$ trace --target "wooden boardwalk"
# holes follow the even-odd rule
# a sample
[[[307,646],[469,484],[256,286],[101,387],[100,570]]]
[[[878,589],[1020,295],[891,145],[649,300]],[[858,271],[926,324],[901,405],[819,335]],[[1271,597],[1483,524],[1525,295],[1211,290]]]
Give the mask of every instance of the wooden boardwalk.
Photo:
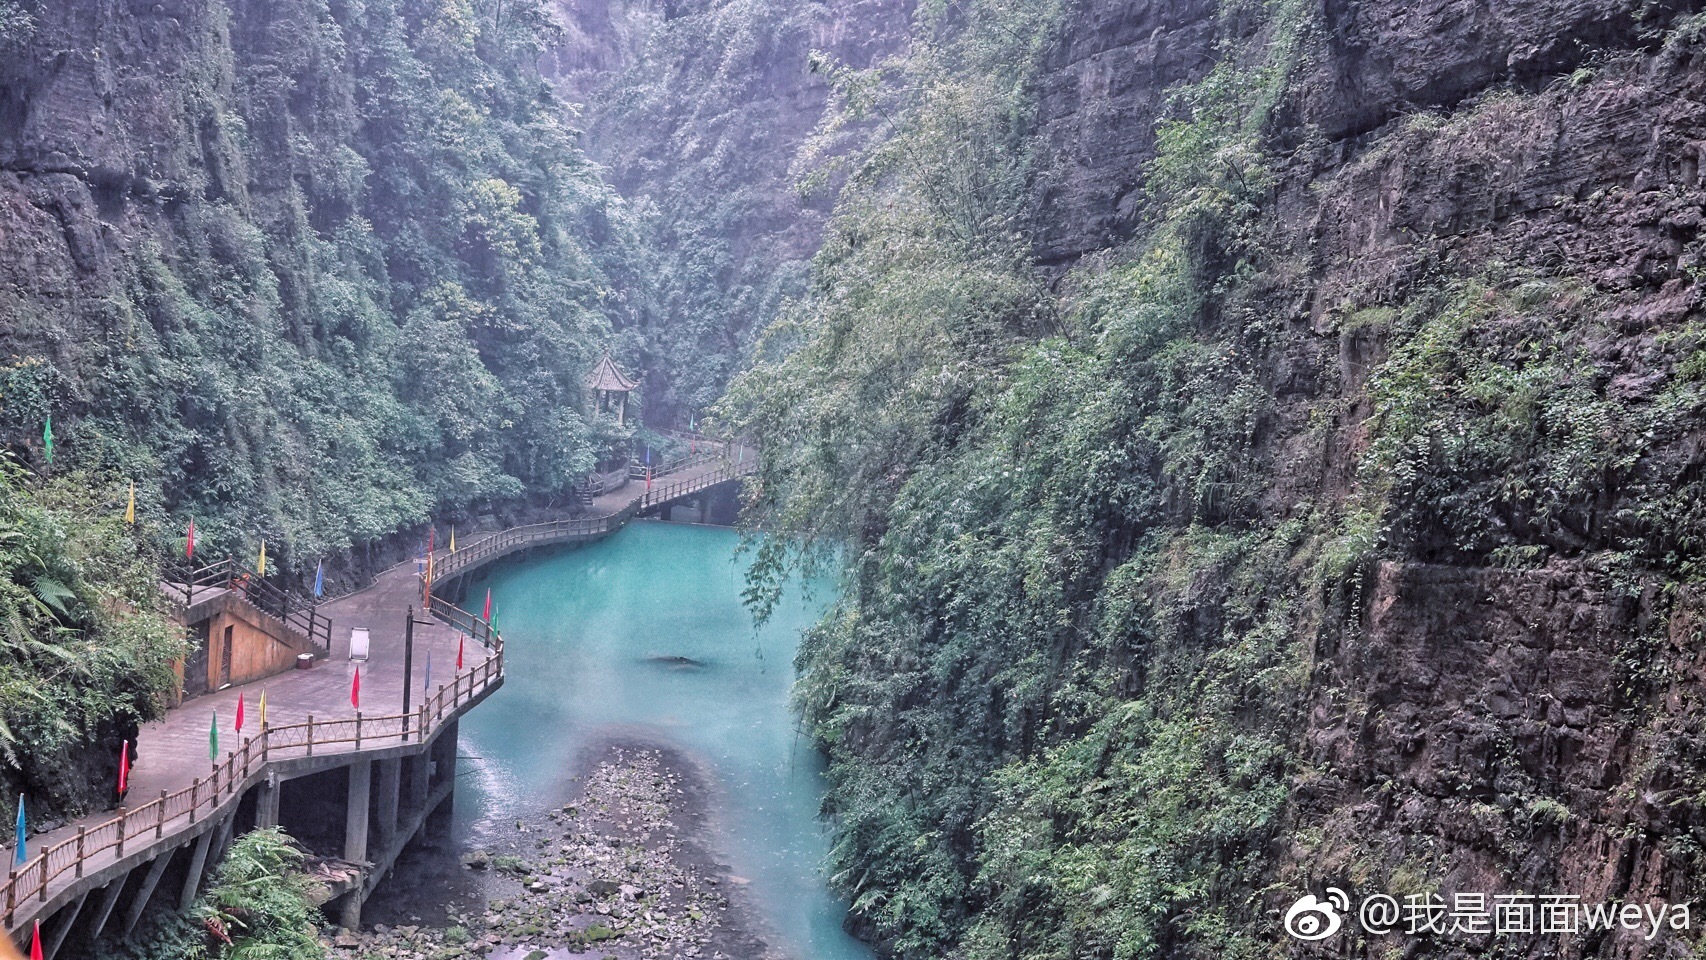
[[[229,832],[231,815],[247,792],[258,787],[275,790],[279,776],[420,750],[435,734],[502,684],[502,642],[481,619],[434,597],[430,616],[422,608],[422,583],[413,560],[384,571],[366,589],[319,605],[331,622],[329,656],[312,666],[195,698],[141,729],[126,805],[29,838],[29,862],[13,870],[0,891],[8,932],[26,939],[34,920],[46,920],[70,906],[51,938],[55,949],[80,918],[98,929],[112,912],[129,872],[207,834],[217,822]],[[544,545],[595,540],[614,532],[635,516],[750,474],[757,458],[747,453],[736,462],[724,457],[702,457],[648,483],[640,479],[594,500],[595,516],[511,528],[433,558],[435,587],[517,551]],[[415,615],[412,690],[404,697],[404,636],[412,607]],[[351,628],[366,627],[370,636],[369,659],[357,665],[348,658]],[[219,761],[210,760],[209,731],[218,718]],[[352,678],[361,672],[360,711],[350,704]],[[246,724],[240,733],[233,728],[239,696],[245,702]],[[90,893],[104,886],[109,893],[87,912]],[[263,690],[267,704],[266,727],[262,728],[259,707]],[[464,660],[461,672],[455,670],[459,647]],[[145,905],[153,883],[141,893]]]
[[[644,480],[630,480],[626,486],[595,499],[589,517],[549,521],[509,528],[463,546],[454,554],[440,554],[435,561],[435,580],[442,583],[453,580],[505,556],[535,547],[598,540],[616,531],[635,516],[753,474],[757,458],[749,454],[737,460],[716,457],[690,463],[670,473],[654,476],[649,486]]]

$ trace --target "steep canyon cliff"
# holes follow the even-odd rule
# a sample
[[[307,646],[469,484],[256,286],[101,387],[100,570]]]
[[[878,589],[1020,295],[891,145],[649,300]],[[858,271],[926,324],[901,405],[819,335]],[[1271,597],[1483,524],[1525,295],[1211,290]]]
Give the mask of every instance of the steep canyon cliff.
[[[1573,936],[1368,936],[1353,929],[1317,947],[1286,939],[1281,914],[1304,892],[1571,895],[1590,903],[1676,904],[1700,898],[1701,754],[1702,334],[1699,293],[1703,92],[1698,3],[1242,3],[1069,0],[1039,23],[999,4],[926,22],[884,135],[916,153],[934,136],[978,166],[869,170],[846,190],[791,332],[805,347],[738,383],[728,414],[791,450],[770,462],[755,508],[771,523],[862,543],[849,594],[802,657],[802,707],[832,762],[837,874],[861,928],[900,956],[1119,957],[1324,951],[1337,955],[1686,956],[1695,933],[1610,930]]]
[[[741,2],[557,1],[561,35],[546,55],[545,66],[564,98],[574,104],[589,156],[604,167],[612,185],[646,214],[642,227],[658,292],[646,323],[633,329],[648,368],[646,395],[660,419],[686,423],[703,414],[746,360],[760,332],[776,317],[783,302],[802,293],[839,180],[804,185],[819,153],[845,151],[860,131],[819,136],[831,95],[828,70],[873,68],[906,45],[911,21],[911,0],[869,0],[828,4],[757,0]]]

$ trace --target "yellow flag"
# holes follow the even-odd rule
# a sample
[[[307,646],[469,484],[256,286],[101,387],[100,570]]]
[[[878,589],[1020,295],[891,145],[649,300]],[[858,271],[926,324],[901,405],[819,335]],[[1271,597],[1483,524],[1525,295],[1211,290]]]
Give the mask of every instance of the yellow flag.
[[[454,525],[452,525],[450,530],[449,551],[453,553],[456,551],[456,541]]]
[[[259,720],[262,729],[266,729],[266,693],[264,687],[258,704]]]
[[[266,542],[262,538],[257,567],[257,575],[263,577],[266,575],[267,560],[266,551]]]
[[[135,486],[133,480],[129,486],[129,493],[127,507],[124,518],[126,523],[131,524],[135,524]]]

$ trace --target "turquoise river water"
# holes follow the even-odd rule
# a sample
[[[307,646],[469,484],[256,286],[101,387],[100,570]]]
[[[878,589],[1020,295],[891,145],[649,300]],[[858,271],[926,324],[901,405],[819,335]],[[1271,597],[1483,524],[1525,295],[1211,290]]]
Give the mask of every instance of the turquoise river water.
[[[774,943],[799,960],[866,960],[872,953],[840,928],[847,906],[829,894],[821,873],[827,834],[815,814],[822,794],[821,765],[788,708],[793,656],[802,631],[816,620],[829,591],[826,583],[809,592],[796,581],[771,621],[757,631],[740,599],[744,569],[737,559],[738,534],[728,529],[647,522],[632,525],[603,542],[496,567],[469,588],[466,606],[477,611],[489,585],[506,643],[507,675],[503,688],[462,721],[460,750],[469,771],[460,778],[457,800],[458,832],[473,843],[495,823],[534,813],[560,795],[578,754],[603,736],[633,732],[674,744],[699,760],[715,779],[721,825],[718,846],[734,872],[750,880],[749,891]],[[662,658],[686,657],[703,665],[686,669]]]

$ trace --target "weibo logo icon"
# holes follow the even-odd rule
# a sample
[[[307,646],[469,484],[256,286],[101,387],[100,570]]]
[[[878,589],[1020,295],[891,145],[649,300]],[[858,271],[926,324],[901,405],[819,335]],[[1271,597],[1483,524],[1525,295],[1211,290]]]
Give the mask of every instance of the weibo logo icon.
[[[1284,924],[1287,934],[1296,939],[1306,941],[1319,941],[1331,936],[1339,930],[1343,922],[1342,914],[1350,909],[1349,895],[1339,888],[1327,888],[1327,897],[1324,901],[1311,894],[1306,894],[1292,905],[1285,914]]]

